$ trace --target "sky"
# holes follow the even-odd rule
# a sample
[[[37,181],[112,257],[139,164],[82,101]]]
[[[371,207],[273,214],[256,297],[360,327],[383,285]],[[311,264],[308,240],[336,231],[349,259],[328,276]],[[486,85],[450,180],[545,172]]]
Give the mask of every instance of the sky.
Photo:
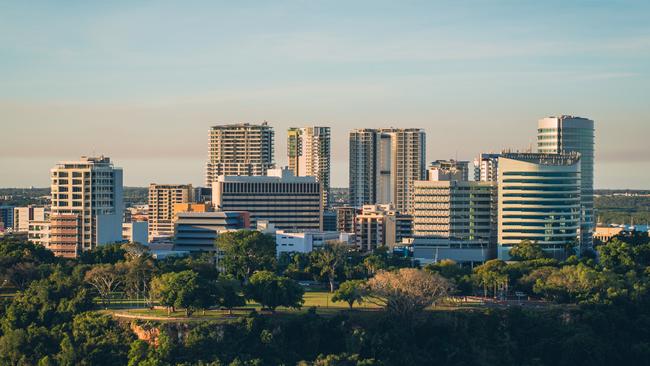
[[[260,123],[267,120],[276,130],[276,163],[286,165],[286,128],[294,126],[330,126],[332,130],[332,186],[348,186],[348,131],[356,127],[418,127],[427,130],[427,161],[452,158],[471,160],[480,153],[534,147],[538,118],[566,113],[596,120],[596,188],[650,189],[650,1],[525,1],[521,0],[431,1],[67,1],[6,1],[0,2],[0,187],[49,186],[49,169],[58,161],[75,159],[82,155],[105,154],[124,170],[125,186],[145,186],[152,182],[203,184],[210,125],[240,122]]]

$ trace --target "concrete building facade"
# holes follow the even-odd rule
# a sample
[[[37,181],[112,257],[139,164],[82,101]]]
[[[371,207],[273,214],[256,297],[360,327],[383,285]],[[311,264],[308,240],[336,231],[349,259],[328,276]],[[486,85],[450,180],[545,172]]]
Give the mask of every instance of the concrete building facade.
[[[450,160],[438,160],[431,162],[427,169],[427,175],[426,179],[432,181],[447,181],[451,180],[464,181],[469,181],[469,161],[459,161],[452,159]]]
[[[355,219],[357,211],[356,207],[336,207],[337,232],[355,233]]]
[[[251,225],[256,226],[259,221],[263,221],[273,225],[278,229],[322,230],[322,193],[321,184],[313,177],[295,177],[289,169],[270,169],[267,176],[219,176],[213,184],[213,203],[216,211],[249,211],[251,218]]]
[[[148,241],[151,242],[157,237],[172,237],[174,233],[173,217],[174,219],[174,204],[186,204],[192,202],[194,191],[191,184],[160,184],[152,183],[149,185],[148,200]]]
[[[407,214],[411,210],[413,181],[425,179],[426,138],[424,130],[411,128],[407,129],[387,128],[385,129],[360,129],[351,131],[349,139],[350,158],[350,202],[353,206],[360,207],[366,204],[393,204],[396,210]]]
[[[211,127],[209,135],[209,156],[206,165],[206,187],[210,187],[219,175],[266,176],[267,170],[274,167],[274,129],[265,122],[259,125],[246,123],[240,124],[219,125]]]
[[[148,221],[132,221],[130,222],[126,222],[122,224],[122,240],[131,243],[139,243],[145,245],[149,245],[148,238]]]
[[[456,240],[491,243],[494,247],[496,243],[497,225],[496,219],[497,211],[497,184],[493,182],[453,181],[415,181],[414,194],[413,235],[417,237],[426,237],[445,238]]]
[[[309,253],[315,249],[320,248],[328,242],[331,241],[341,241],[341,234],[336,231],[321,231],[311,230],[305,231],[283,230],[277,230],[275,234],[276,242],[276,253],[278,257],[283,253]]]
[[[498,159],[501,154],[491,153],[481,153],[479,157],[474,160],[474,181],[494,182],[498,182]]]
[[[510,248],[523,240],[529,240],[541,246],[543,250],[553,257],[562,258],[567,254],[567,247],[576,245],[579,241],[581,215],[580,194],[580,157],[579,153],[555,154],[529,153],[505,153],[499,158],[498,203],[498,258],[508,260]]]
[[[381,205],[364,205],[360,213],[355,216],[355,239],[357,247],[362,251],[366,252],[370,252],[378,247],[385,246],[392,248],[405,239],[412,237],[412,216],[397,212],[391,205],[385,204]]]
[[[50,222],[49,218],[46,220],[30,220],[28,226],[28,240],[32,243],[37,245],[41,245],[47,248],[50,242]]]
[[[331,160],[331,152],[330,131],[330,127],[304,127],[302,128],[289,128],[287,136],[287,152],[289,163],[289,168],[295,176],[313,176],[322,184],[323,190],[323,207],[328,208],[330,204],[329,196],[330,190]]]
[[[109,157],[83,157],[78,161],[59,162],[50,172],[51,180],[51,196],[52,200],[51,217],[50,249],[54,251],[55,255],[67,257],[76,257],[83,251],[91,250],[98,245],[117,242],[121,241],[121,227],[124,209],[123,198],[123,173],[121,168],[115,168]],[[71,229],[72,224],[77,225],[76,229]]]
[[[29,230],[30,221],[46,221],[46,207],[29,205],[25,207],[14,207],[14,213],[13,232],[28,232]]]

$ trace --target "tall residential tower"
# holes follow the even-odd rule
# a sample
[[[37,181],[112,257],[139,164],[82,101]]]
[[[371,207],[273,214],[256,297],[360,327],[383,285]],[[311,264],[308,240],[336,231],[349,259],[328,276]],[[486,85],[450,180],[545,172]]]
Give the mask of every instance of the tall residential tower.
[[[425,150],[426,146],[425,131],[416,128],[404,129],[388,128],[386,129],[358,129],[350,132],[350,201],[352,205],[360,207],[366,204],[393,204],[396,210],[403,213],[412,211],[413,181],[425,179]]]
[[[323,208],[329,207],[330,177],[330,172],[331,168],[330,161],[330,127],[305,127],[303,128],[289,128],[287,138],[287,151],[289,163],[289,168],[295,176],[313,176],[322,184],[323,194]]]
[[[206,186],[210,187],[219,175],[260,176],[265,175],[268,169],[273,168],[274,164],[274,129],[265,122],[260,125],[248,124],[237,124],[219,125],[211,127],[209,138],[209,156],[206,166]]]
[[[547,117],[538,121],[538,152],[543,153],[561,153],[576,152],[580,153],[581,177],[581,245],[582,249],[592,248],[593,244],[594,210],[594,200],[593,196],[594,182],[594,121],[586,118],[563,115],[556,117]]]

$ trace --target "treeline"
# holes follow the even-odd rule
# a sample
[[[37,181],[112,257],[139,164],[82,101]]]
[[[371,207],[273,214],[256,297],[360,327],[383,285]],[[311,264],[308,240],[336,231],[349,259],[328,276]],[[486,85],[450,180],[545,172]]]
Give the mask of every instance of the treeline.
[[[599,223],[606,224],[630,224],[633,222],[636,224],[646,224],[650,222],[650,196],[632,196],[610,195],[596,197],[594,202]]]
[[[0,205],[7,205],[17,207],[31,205],[44,205],[50,201],[41,197],[50,195],[50,187],[45,188],[0,188]],[[147,204],[148,200],[148,187],[124,187],[124,202],[127,207],[132,205]],[[11,198],[7,199],[2,198],[2,196],[11,196]]]
[[[0,365],[296,365],[409,365],[426,364],[459,365],[576,365],[646,364],[650,356],[650,241],[646,233],[621,236],[597,248],[598,256],[571,257],[562,262],[547,258],[534,243],[524,242],[512,249],[513,262],[493,260],[471,270],[446,261],[418,269],[411,260],[394,256],[382,248],[365,256],[335,242],[308,254],[284,255],[276,259],[273,239],[256,231],[241,231],[220,235],[217,245],[224,256],[217,262],[211,254],[152,261],[146,247],[136,244],[100,246],[75,260],[56,259],[47,249],[9,237],[0,241],[0,275],[4,289],[15,293],[0,303]],[[136,339],[128,324],[121,324],[97,310],[114,306],[115,295],[144,301],[147,307],[157,303],[172,310],[183,309],[189,317],[194,312],[212,308],[232,309],[243,305],[245,299],[254,300],[266,309],[265,314],[252,313],[219,321],[181,324],[141,324],[160,332],[148,342]],[[518,292],[569,306],[549,306],[534,311],[523,308],[444,311],[424,311],[430,306],[446,300],[450,294],[463,295],[479,294],[498,298]],[[305,313],[273,313],[278,306],[300,308],[303,296],[302,280],[316,280],[335,293],[334,299],[353,305],[361,301],[372,301],[385,310],[345,311],[321,317],[314,308]]]

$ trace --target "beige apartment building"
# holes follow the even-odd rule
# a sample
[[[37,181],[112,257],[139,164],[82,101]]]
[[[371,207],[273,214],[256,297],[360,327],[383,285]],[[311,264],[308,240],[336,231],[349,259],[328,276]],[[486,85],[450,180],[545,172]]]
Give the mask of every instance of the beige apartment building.
[[[266,174],[267,170],[274,167],[274,129],[265,122],[259,125],[245,123],[241,124],[232,124],[212,126],[209,133],[209,156],[206,165],[206,187],[210,187],[219,175],[250,176],[262,176]]]
[[[194,191],[191,184],[160,184],[152,183],[149,186],[148,199],[148,219],[149,243],[158,237],[171,237],[174,233],[174,225],[173,221],[174,215],[174,205],[184,203],[186,204],[192,202]]]
[[[69,257],[76,257],[83,251],[91,250],[98,245],[121,241],[121,227],[123,215],[123,176],[122,169],[115,167],[108,157],[100,156],[98,157],[83,157],[78,161],[67,161],[58,163],[50,172],[51,178],[51,193],[52,201],[50,221],[50,242],[48,247],[58,256]]]
[[[479,244],[488,244],[495,245],[497,232],[496,221],[497,197],[497,187],[495,182],[452,181],[415,181],[414,189],[413,236],[419,237],[443,238],[458,241],[475,242]]]
[[[400,213],[393,208],[390,204],[379,204],[375,205],[364,205],[360,213],[355,216],[355,236],[356,244],[360,251],[369,252],[381,246],[387,246],[391,248],[402,242],[403,239],[412,237],[412,216]]]
[[[13,230],[16,232],[28,232],[29,230],[30,221],[42,221],[46,220],[46,216],[47,212],[46,207],[43,207],[30,205],[25,207],[14,207],[14,215]]]

